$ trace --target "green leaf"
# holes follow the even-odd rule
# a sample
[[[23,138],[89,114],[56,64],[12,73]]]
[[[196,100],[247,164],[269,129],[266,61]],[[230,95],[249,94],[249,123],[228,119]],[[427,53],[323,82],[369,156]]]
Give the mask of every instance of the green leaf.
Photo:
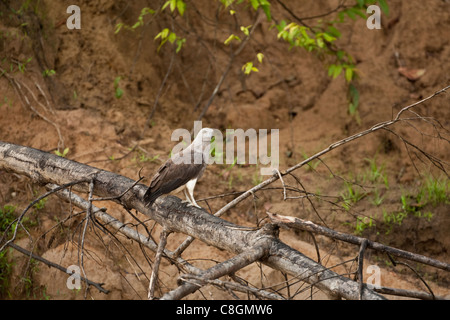
[[[177,38],[175,33],[171,32],[169,36],[168,35],[168,40],[170,43],[174,43],[176,39]]]
[[[368,18],[367,17],[365,13],[365,10],[358,8],[353,7],[353,8],[348,9],[351,10],[354,14],[358,15],[364,19]]]
[[[69,148],[68,147],[64,149],[62,153],[58,150],[55,150],[54,153],[59,156],[61,157],[65,157],[68,153],[69,152]]]
[[[179,39],[176,41],[177,45],[176,52],[177,53],[181,50],[182,46],[186,41],[186,40],[184,37],[183,39]]]
[[[249,75],[252,71],[254,72],[258,72],[259,70],[255,67],[254,67],[252,62],[248,62],[244,65],[243,64],[242,70],[245,72],[243,73]]]
[[[387,0],[378,0],[378,2],[382,11],[386,14],[387,17],[389,14],[389,7],[386,1]]]
[[[185,2],[181,0],[177,0],[177,6],[178,12],[179,12],[182,17],[185,11],[186,7],[186,6]]]
[[[324,42],[322,38],[318,38],[316,39],[317,45],[319,48],[323,48],[324,46]]]
[[[167,28],[166,28],[161,31],[161,32],[156,35],[154,39],[157,40],[155,39],[161,38],[163,41],[168,35],[170,30]]]
[[[130,28],[135,29],[142,25],[144,23],[140,20],[139,20]],[[142,18],[141,16],[140,18]]]
[[[153,14],[156,12],[150,8],[146,7],[144,7],[141,11],[141,15],[143,16],[147,14]]]
[[[246,36],[249,36],[249,31],[248,29],[252,26],[247,27],[241,26],[240,29]]]
[[[350,82],[352,80],[353,76],[353,68],[351,67],[347,67],[345,71],[345,77],[347,82]]]
[[[170,9],[172,13],[175,9],[177,5],[177,0],[169,0],[170,4]]]
[[[287,24],[285,20],[281,20],[283,21],[280,21],[280,23],[276,25],[276,27],[279,33],[280,33],[285,29]],[[278,38],[280,37],[279,35]]]
[[[224,42],[225,45],[227,45],[233,40],[241,41],[241,39],[237,36],[233,34],[231,34]]]
[[[121,79],[121,77],[119,76],[115,78],[114,81],[114,87],[117,88],[118,86],[118,84]]]
[[[257,10],[258,9],[260,5],[258,0],[250,0],[250,2],[252,6],[254,9],[255,10]]]
[[[271,17],[270,4],[267,0],[259,0],[260,5],[267,18],[268,21],[271,21]]]
[[[355,13],[351,10],[353,8],[350,8],[344,11],[353,21],[354,19],[355,21],[356,17]]]
[[[161,11],[164,11],[166,7],[170,4],[170,0],[168,1],[166,1],[163,6],[162,5]]]
[[[235,0],[220,0],[220,1],[224,6],[226,8],[230,6]]]
[[[332,42],[336,40],[336,37],[333,36],[327,33],[323,33],[323,38],[328,42]]]
[[[333,64],[329,66],[328,69],[328,76],[332,76],[334,74],[334,70],[336,67],[337,66]]]
[[[123,23],[118,23],[115,28],[115,32],[114,33],[116,34],[120,32],[120,31],[124,25]]]
[[[356,113],[359,103],[359,92],[353,84],[350,84],[349,87],[349,97],[350,95],[349,112],[352,116],[353,115]]]
[[[338,29],[333,26],[329,26],[327,30],[328,34],[329,34],[337,38],[339,38],[341,36],[341,32],[339,31],[338,30]]]
[[[261,62],[262,64],[262,61],[264,57],[265,56],[261,53],[259,53],[257,54],[257,58],[260,64]]]
[[[337,78],[342,71],[343,70],[343,66],[341,65],[336,65],[332,76],[334,80],[336,78]]]

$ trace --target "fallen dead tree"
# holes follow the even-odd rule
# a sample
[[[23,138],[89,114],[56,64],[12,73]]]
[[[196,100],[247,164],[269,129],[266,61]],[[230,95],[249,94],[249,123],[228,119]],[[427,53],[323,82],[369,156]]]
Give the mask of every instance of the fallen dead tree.
[[[188,207],[175,197],[159,198],[151,208],[147,208],[141,199],[146,190],[146,185],[136,185],[126,192],[136,182],[123,176],[102,170],[31,148],[0,142],[0,169],[10,171],[27,176],[37,183],[64,185],[76,182],[72,187],[74,191],[94,194],[99,197],[111,197],[127,208],[136,209],[172,232],[180,232],[191,236],[208,244],[234,253],[239,255],[211,270],[202,271],[209,276],[207,280],[215,279],[246,265],[258,261],[294,276],[298,276],[333,296],[348,299],[359,299],[359,284],[326,268],[283,243],[276,237],[276,229],[271,223],[258,230],[248,230],[194,207]],[[362,299],[383,299],[382,296],[369,289],[365,288],[362,293]],[[180,298],[193,291],[191,286],[185,285],[179,291],[167,297]],[[3,248],[15,238],[7,240],[2,247]],[[227,263],[234,267],[230,269],[226,268]]]
[[[73,190],[89,194],[89,199],[94,200],[93,195],[118,202],[128,209],[133,208],[144,214],[161,225],[170,232],[181,232],[216,247],[238,255],[207,270],[200,270],[169,251],[164,251],[165,256],[171,259],[195,278],[182,284],[174,290],[165,294],[162,299],[179,299],[196,290],[203,284],[227,274],[231,274],[243,267],[257,261],[301,279],[313,285],[334,297],[349,299],[383,299],[383,297],[375,292],[346,277],[340,275],[326,268],[280,241],[277,237],[277,227],[273,224],[266,224],[261,229],[251,230],[234,224],[194,207],[188,207],[175,197],[159,198],[151,208],[146,207],[141,198],[147,187],[128,178],[31,148],[0,142],[0,169],[10,171],[30,177],[35,182],[47,185],[48,189],[76,205],[87,210],[91,214],[132,239],[145,245],[156,252],[158,245],[110,216],[102,210],[94,206],[91,201],[87,201],[59,186],[71,186]],[[275,223],[291,224],[295,227],[302,227],[302,222],[296,218],[291,220],[286,217],[272,216]],[[445,263],[419,257],[420,261],[434,265],[448,271],[450,267]],[[303,222],[303,227],[309,226],[309,231],[326,232],[317,226]],[[14,237],[2,243],[2,249],[14,241]],[[279,296],[263,291],[262,296],[274,298]],[[388,251],[395,255],[397,251],[393,249]]]

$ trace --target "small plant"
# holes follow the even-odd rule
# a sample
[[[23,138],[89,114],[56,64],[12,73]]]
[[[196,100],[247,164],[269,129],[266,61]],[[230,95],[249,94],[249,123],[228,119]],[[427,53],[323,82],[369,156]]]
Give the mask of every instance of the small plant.
[[[145,26],[144,25],[144,17],[149,14],[153,14],[156,12],[155,11],[147,7],[144,7],[141,11],[141,12],[136,23],[132,26],[130,28],[130,26],[123,23],[118,23],[115,27],[115,34],[119,33],[122,28],[124,28],[133,31],[139,27]]]
[[[31,57],[27,59],[23,62],[18,62],[18,68],[21,73],[24,73],[26,69],[26,65],[32,60],[32,57]]]
[[[375,188],[374,195],[372,202],[375,206],[380,206],[382,203],[384,199],[384,196],[381,196],[380,191],[378,188]]]
[[[119,76],[114,79],[114,84],[115,96],[118,100],[119,99],[123,96],[123,90],[119,87],[119,83],[121,79],[121,77]]]
[[[387,175],[385,174],[385,170],[384,165],[378,166],[376,162],[376,156],[372,159],[367,158],[364,160],[369,163],[370,167],[370,171],[368,171],[367,176],[368,180],[373,183],[376,183],[383,182],[385,185],[387,189],[389,186]]]
[[[165,28],[155,36],[154,40],[160,39],[160,44],[157,50],[157,52],[159,52],[161,48],[167,41],[171,43],[171,44],[176,43],[177,47],[176,49],[176,53],[178,53],[181,49],[183,45],[186,41],[186,40],[187,39],[178,37],[175,33],[171,31],[167,28]]]
[[[10,284],[9,281],[12,270],[12,263],[9,262],[8,259],[7,255],[9,251],[7,250],[3,250],[0,254],[0,297],[2,297],[6,295],[10,296],[9,287]]]
[[[16,206],[6,205],[2,208],[0,208],[0,232],[3,234],[11,224],[12,223],[13,223],[16,218],[15,214]],[[8,232],[12,232],[13,229],[14,231],[14,226],[13,228],[9,228]]]
[[[252,176],[252,182],[254,186],[258,185],[263,182],[263,177],[261,176],[260,172],[257,168],[255,173]]]
[[[347,211],[350,210],[351,206],[359,201],[367,195],[367,193],[363,191],[360,190],[361,188],[357,186],[355,187],[353,183],[347,182],[345,182],[345,189],[341,194],[341,196],[343,200],[343,205],[342,205]]]
[[[449,180],[444,178],[436,179],[432,177],[428,177],[424,182],[416,195],[402,194],[400,198],[401,207],[401,211],[389,213],[383,209],[383,222],[387,227],[386,234],[389,234],[395,224],[400,225],[410,215],[422,219],[426,219],[429,223],[433,217],[433,213],[430,211],[424,211],[423,208],[427,205],[435,206],[441,203],[447,204],[449,203],[448,190]]]
[[[401,225],[403,221],[407,216],[407,212],[402,211],[398,212],[388,213],[384,208],[383,211],[383,221],[387,227],[386,234],[386,235],[390,233],[391,232],[394,225],[394,224]]]
[[[12,263],[9,262],[7,257],[9,250],[3,250],[0,254],[0,297],[6,295],[10,295],[8,290],[9,286],[9,281],[12,269]],[[14,229],[16,224],[14,224],[12,228],[7,229],[14,221],[16,219],[15,212],[16,206],[6,205],[0,208],[0,234],[3,236],[7,230],[8,235],[12,235]]]
[[[153,162],[159,159],[159,154],[152,157],[148,157],[147,154],[140,150],[138,150],[136,155],[132,158],[132,162],[144,163],[147,162]],[[112,156],[108,158],[113,161],[115,160],[114,156]]]
[[[43,77],[45,77],[52,76],[56,74],[56,71],[52,69],[47,69],[43,71]]]
[[[55,150],[54,153],[59,156],[65,158],[69,151],[69,148],[68,147],[64,149],[62,153],[58,150]]]
[[[438,205],[439,203],[443,203],[447,204],[450,203],[450,200],[448,196],[448,191],[450,184],[450,180],[442,177],[436,179],[430,175],[425,181],[425,183],[422,187],[417,197],[417,200],[420,204],[421,202],[430,203],[434,206]]]
[[[186,5],[184,1],[182,0],[169,0],[165,2],[161,10],[162,11],[164,11],[169,5],[171,12],[174,12],[176,8],[182,17],[186,9]]]
[[[45,206],[48,199],[46,198],[42,198],[42,199],[35,203],[33,206],[36,210],[42,210]]]
[[[368,228],[374,227],[376,225],[374,219],[371,217],[363,216],[365,217],[358,216],[356,220],[355,229],[354,231],[356,235],[361,235],[364,230]]]
[[[309,170],[315,170],[317,167],[321,162],[319,159],[315,159],[317,160],[313,160],[307,163],[308,167],[306,168]],[[301,149],[301,154],[304,160],[308,159],[310,157],[302,150]]]
[[[2,103],[1,101],[0,103],[0,107],[4,105],[8,105],[6,106],[10,107],[12,106],[12,100],[11,100],[7,97],[5,96]]]

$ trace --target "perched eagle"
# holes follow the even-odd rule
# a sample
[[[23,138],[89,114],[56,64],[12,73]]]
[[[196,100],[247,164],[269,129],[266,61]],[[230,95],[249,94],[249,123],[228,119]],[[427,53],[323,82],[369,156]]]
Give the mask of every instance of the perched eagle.
[[[206,169],[207,163],[210,153],[211,140],[213,135],[213,129],[207,128],[202,128],[192,143],[192,144],[180,152],[174,155],[161,166],[153,177],[149,186],[144,196],[144,200],[149,207],[160,196],[171,192],[176,193],[183,190],[186,198],[184,202],[188,202],[190,206],[200,207],[196,202],[193,194],[196,183],[201,177]]]

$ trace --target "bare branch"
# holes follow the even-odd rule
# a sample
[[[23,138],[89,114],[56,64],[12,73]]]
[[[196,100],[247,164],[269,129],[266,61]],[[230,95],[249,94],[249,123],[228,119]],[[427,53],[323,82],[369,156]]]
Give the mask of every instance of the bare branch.
[[[243,252],[236,256],[230,259],[216,265],[198,275],[197,276],[206,281],[194,281],[186,282],[177,288],[165,294],[161,299],[164,300],[180,299],[189,294],[194,292],[207,282],[208,280],[216,279],[227,274],[231,274],[244,267],[264,257],[268,252],[269,247],[267,245],[260,245],[248,251]]]
[[[8,243],[8,246],[18,251],[27,256],[43,263],[49,266],[57,269],[61,271],[70,275],[72,275],[72,274],[68,269],[63,267],[60,265],[55,263],[36,255],[29,251],[21,247],[14,243]],[[90,280],[86,278],[80,276],[81,281],[85,281],[88,286],[91,285],[98,289],[101,292],[106,294],[110,293],[108,292],[110,291],[102,287],[105,284],[101,283],[97,283]]]
[[[190,274],[184,274],[179,279],[187,283],[191,283],[195,285],[200,285],[204,286],[209,284],[214,285],[218,287],[223,288],[223,290],[229,290],[229,289],[245,293],[250,293],[254,295],[259,298],[274,300],[287,300],[280,295],[257,288],[253,287],[247,286],[233,282],[220,280],[217,279],[211,280],[204,279],[203,277]]]
[[[301,230],[308,231],[327,236],[331,238],[358,245],[362,245],[367,240],[367,247],[379,251],[384,252],[409,260],[425,264],[448,271],[450,271],[450,264],[443,262],[424,256],[388,246],[384,245],[380,243],[371,241],[364,238],[351,235],[340,232],[315,224],[310,221],[306,221],[296,217],[280,215],[266,211],[266,212],[274,223]]]
[[[150,280],[149,285],[148,299],[151,300],[155,297],[154,296],[155,285],[157,281],[159,268],[161,260],[162,254],[166,245],[167,241],[167,238],[170,233],[167,229],[163,229],[160,236],[160,242],[157,250],[154,264]]]
[[[448,300],[448,298],[440,296],[436,296],[429,293],[423,292],[414,291],[402,289],[393,288],[380,286],[377,286],[373,288],[373,290],[379,293],[391,295],[400,296],[419,299],[424,300]]]

